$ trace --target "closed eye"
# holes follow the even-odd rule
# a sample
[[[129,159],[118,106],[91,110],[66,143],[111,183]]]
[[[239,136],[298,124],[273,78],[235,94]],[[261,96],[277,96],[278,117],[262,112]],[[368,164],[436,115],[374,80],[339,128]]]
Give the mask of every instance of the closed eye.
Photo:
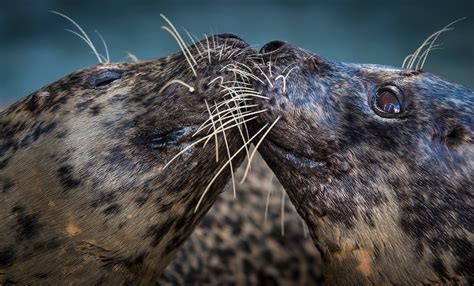
[[[107,85],[121,78],[124,74],[124,72],[119,70],[103,69],[91,75],[87,78],[87,85],[90,87],[99,87]]]

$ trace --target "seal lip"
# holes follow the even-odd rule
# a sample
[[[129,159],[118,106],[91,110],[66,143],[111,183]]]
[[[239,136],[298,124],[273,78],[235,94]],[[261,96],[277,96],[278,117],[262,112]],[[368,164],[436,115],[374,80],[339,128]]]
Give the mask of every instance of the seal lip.
[[[319,169],[326,166],[328,162],[320,160],[316,160],[289,150],[267,139],[267,145],[280,157],[296,166],[303,167],[309,169]]]

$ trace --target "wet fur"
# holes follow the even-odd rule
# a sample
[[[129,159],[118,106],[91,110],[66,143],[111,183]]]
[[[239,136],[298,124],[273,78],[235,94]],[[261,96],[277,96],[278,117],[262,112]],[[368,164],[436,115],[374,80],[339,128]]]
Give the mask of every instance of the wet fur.
[[[473,176],[474,157],[473,140],[473,116],[474,92],[463,86],[448,82],[430,73],[383,66],[350,64],[330,61],[286,43],[280,46],[262,57],[265,62],[273,61],[274,75],[279,75],[289,64],[297,67],[289,77],[285,93],[280,82],[275,82],[274,88],[258,83],[259,89],[272,100],[261,102],[261,108],[269,108],[271,112],[261,115],[260,124],[273,121],[279,115],[281,119],[268,136],[260,151],[287,191],[291,200],[308,225],[314,242],[323,255],[323,276],[327,284],[384,284],[453,283],[474,284],[473,231],[474,227]],[[398,86],[406,98],[408,112],[404,118],[386,119],[376,115],[369,105],[370,98],[379,87],[389,83]],[[309,168],[301,166],[307,161],[321,163],[320,167]],[[293,154],[290,161],[280,154]]]
[[[195,147],[165,169],[164,165],[181,149],[194,141],[189,134],[180,137],[181,131],[195,128],[208,117],[204,99],[211,102],[219,99],[215,87],[206,84],[220,74],[219,70],[231,60],[200,66],[198,78],[192,75],[182,53],[174,55],[155,60],[129,63],[105,63],[73,73],[19,101],[0,113],[0,284],[54,284],[60,281],[70,284],[117,284],[129,282],[145,284],[155,281],[221,192],[230,176],[228,169],[214,183],[196,213],[194,207],[216,170],[223,166],[223,161],[216,162],[213,145]],[[230,130],[226,135],[232,152],[243,144],[235,130]],[[196,88],[192,94],[184,86],[172,85],[162,91],[164,85],[176,77],[191,84]],[[121,73],[121,78],[108,82],[101,82],[102,73]],[[248,47],[238,40],[225,53]],[[226,157],[224,142],[220,139],[220,158]],[[237,167],[243,158],[243,154],[235,158],[234,163]],[[232,75],[222,75],[232,81]]]

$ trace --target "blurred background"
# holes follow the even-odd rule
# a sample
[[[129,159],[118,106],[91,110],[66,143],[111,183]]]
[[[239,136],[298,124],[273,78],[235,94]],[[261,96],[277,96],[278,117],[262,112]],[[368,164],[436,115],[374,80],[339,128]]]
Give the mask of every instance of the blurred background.
[[[73,29],[72,25],[64,19],[47,11],[54,10],[64,13],[76,20],[88,33],[101,49],[100,41],[93,31],[99,30],[109,45],[112,61],[127,61],[126,51],[130,51],[140,59],[149,59],[163,56],[177,51],[178,46],[168,33],[159,28],[164,22],[159,16],[160,12],[166,14],[177,27],[184,27],[197,35],[228,32],[235,33],[257,48],[274,39],[282,39],[331,59],[351,62],[372,63],[400,66],[405,56],[414,50],[429,35],[455,19],[468,17],[454,26],[455,30],[441,35],[439,42],[443,44],[443,49],[432,52],[424,69],[474,89],[474,0],[414,1],[403,0],[393,1],[363,0],[309,1],[209,0],[183,1],[179,0],[147,0],[137,1],[115,0],[88,1],[84,0],[28,0],[3,1],[0,13],[0,109],[51,82],[75,70],[96,64],[97,60],[85,43],[63,29]]]

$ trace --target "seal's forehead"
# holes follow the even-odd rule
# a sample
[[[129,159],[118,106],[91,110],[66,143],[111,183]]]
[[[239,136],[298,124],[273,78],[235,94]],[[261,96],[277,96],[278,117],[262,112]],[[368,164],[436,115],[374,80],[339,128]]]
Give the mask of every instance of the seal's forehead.
[[[385,77],[385,76],[389,78],[393,76],[410,77],[421,75],[423,71],[401,68],[392,66],[375,64],[360,64],[357,63],[353,64],[347,64],[359,72],[359,75],[363,76],[364,75],[374,77]]]

